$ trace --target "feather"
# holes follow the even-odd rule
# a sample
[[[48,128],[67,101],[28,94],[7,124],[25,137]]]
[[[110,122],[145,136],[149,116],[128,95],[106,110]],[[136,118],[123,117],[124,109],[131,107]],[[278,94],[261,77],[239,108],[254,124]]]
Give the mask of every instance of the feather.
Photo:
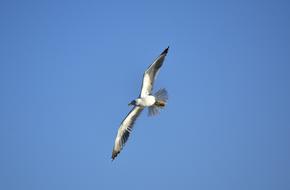
[[[167,47],[157,58],[147,69],[144,73],[143,78],[143,80],[141,90],[140,97],[144,97],[149,95],[150,94],[151,94],[153,88],[154,82],[155,79],[159,70],[163,64],[165,58],[168,52],[169,47]]]
[[[135,106],[128,114],[124,120],[122,122],[118,130],[117,137],[116,135],[115,144],[112,153],[112,160],[116,159],[115,158],[121,151],[127,141],[134,126],[134,124],[137,118],[140,114],[144,108],[143,107]]]

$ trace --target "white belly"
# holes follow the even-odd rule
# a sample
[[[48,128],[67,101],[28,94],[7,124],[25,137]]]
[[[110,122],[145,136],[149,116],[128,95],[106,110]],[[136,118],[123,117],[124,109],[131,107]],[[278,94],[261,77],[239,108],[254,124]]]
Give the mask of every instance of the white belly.
[[[156,100],[155,97],[150,95],[151,96],[147,96],[139,99],[141,100],[138,102],[139,105],[145,107],[149,107],[155,104]]]

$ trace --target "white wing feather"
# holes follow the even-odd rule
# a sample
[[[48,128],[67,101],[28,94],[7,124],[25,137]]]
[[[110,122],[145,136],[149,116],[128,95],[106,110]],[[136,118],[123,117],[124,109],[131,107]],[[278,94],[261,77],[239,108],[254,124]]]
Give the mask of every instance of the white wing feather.
[[[120,152],[124,146],[127,141],[132,130],[134,126],[134,123],[144,108],[137,106],[135,106],[129,113],[126,117],[122,122],[118,130],[117,137],[116,135],[115,144],[112,153],[112,159],[114,160],[115,158]]]
[[[158,72],[162,65],[164,61],[165,57],[167,54],[169,47],[165,49],[158,57],[148,68],[144,73],[142,86],[141,90],[140,97],[144,97],[150,95],[152,91],[154,83],[154,81],[156,77]]]

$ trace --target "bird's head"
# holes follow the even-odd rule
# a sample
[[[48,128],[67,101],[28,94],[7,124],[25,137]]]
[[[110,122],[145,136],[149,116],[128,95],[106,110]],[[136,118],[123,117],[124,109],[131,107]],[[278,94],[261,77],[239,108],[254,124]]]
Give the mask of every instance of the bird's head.
[[[136,100],[131,101],[128,105],[129,106],[135,106],[136,104]]]

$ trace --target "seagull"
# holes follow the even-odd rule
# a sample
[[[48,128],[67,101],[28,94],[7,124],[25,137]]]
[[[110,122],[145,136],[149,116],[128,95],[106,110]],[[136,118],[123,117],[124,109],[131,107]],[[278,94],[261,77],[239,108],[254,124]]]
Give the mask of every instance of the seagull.
[[[152,91],[155,79],[157,75],[159,70],[161,67],[168,52],[169,48],[168,46],[155,60],[147,69],[144,73],[143,77],[143,81],[140,94],[138,98],[130,102],[127,106],[133,106],[132,110],[128,114],[125,118],[121,123],[116,136],[114,145],[112,153],[112,162],[121,151],[127,141],[132,130],[135,122],[137,118],[146,107],[148,108],[148,116],[154,116],[158,114],[160,109],[164,108],[168,99],[168,95],[165,88],[160,89],[152,96]]]

